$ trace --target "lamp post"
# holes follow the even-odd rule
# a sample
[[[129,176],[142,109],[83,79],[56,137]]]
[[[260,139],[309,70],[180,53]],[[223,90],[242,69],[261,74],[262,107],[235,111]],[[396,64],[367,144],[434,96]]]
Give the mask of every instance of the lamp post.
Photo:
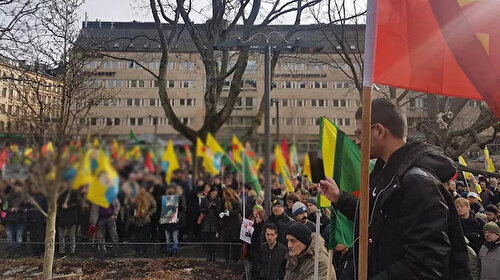
[[[156,116],[152,116],[151,114],[149,115],[148,116],[150,123],[151,125],[151,122],[154,126],[154,144],[156,147],[157,141],[157,132],[158,118]]]
[[[279,102],[280,102],[279,98],[272,98],[271,101],[271,103],[275,105],[276,109],[276,131],[277,143],[281,142],[280,141],[279,122],[280,124],[279,111]]]
[[[281,33],[275,31],[267,33],[257,33],[251,36],[248,40],[244,41],[240,38],[226,41],[218,44],[214,46],[214,50],[237,50],[241,51],[246,50],[252,52],[264,53],[264,75],[265,79],[264,94],[264,129],[265,133],[264,138],[264,162],[265,166],[264,197],[264,207],[266,211],[266,217],[269,217],[271,213],[271,140],[270,129],[270,105],[271,101],[270,97],[271,85],[271,51],[288,52],[297,52],[305,50],[310,53],[313,52],[319,52],[323,47],[313,47],[308,43],[301,41],[299,37],[290,43]],[[280,39],[280,42],[271,42],[270,38],[273,34]],[[252,40],[258,36],[265,38],[265,42]]]

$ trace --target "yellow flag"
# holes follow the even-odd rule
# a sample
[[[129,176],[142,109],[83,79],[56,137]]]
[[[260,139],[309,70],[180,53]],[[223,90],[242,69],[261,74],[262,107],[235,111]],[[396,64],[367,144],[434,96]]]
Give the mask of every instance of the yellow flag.
[[[169,184],[170,184],[172,175],[174,170],[179,169],[179,164],[176,156],[175,153],[172,140],[171,139],[168,143],[167,147],[162,157],[162,168],[166,173],[165,179],[168,185]]]
[[[307,179],[307,181],[312,182],[311,173],[310,160],[308,154],[305,154],[304,161],[303,170],[302,175],[306,177]]]
[[[91,184],[92,182],[91,160],[91,158],[92,150],[88,150],[81,160],[80,161],[76,166],[76,176],[73,182],[73,189],[77,190],[78,189],[82,186],[87,184]]]
[[[484,151],[485,165],[485,169],[489,172],[495,172],[495,167],[493,163],[492,159],[489,154],[488,148],[485,145]]]
[[[290,179],[290,175],[286,161],[282,153],[281,149],[279,145],[276,145],[275,150],[275,171],[281,176],[284,181],[287,191],[291,193],[295,191]]]
[[[118,174],[111,164],[111,161],[103,151],[99,149],[98,156],[96,162],[96,169],[92,177],[92,181],[88,190],[87,199],[91,202],[104,208],[108,208],[111,203],[115,200],[118,193]]]
[[[94,137],[93,144],[91,145],[95,148],[99,148],[100,147],[100,143],[97,137]]]
[[[225,154],[225,153],[224,149],[220,146],[216,140],[211,134],[212,133],[208,133],[207,136],[206,142],[206,146],[210,149],[213,155],[215,155],[218,153],[222,154],[221,155]]]
[[[243,146],[240,141],[236,136],[237,135],[233,135],[232,142],[232,150],[234,161],[237,163],[242,164],[241,153],[243,150]]]
[[[459,156],[459,163],[464,166],[467,166],[467,164],[465,160],[462,156]],[[468,180],[472,178],[472,174],[468,172],[464,172],[464,176],[466,180]]]
[[[205,153],[205,149],[204,145],[202,141],[199,137],[197,137],[196,148],[196,157],[199,157],[204,158]]]

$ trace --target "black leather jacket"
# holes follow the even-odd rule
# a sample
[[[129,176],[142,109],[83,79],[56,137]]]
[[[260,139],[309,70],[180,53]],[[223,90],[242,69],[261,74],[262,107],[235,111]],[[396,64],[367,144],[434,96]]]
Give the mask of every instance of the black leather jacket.
[[[424,143],[415,142],[406,145],[394,152],[386,164],[382,160],[378,160],[371,175],[370,192],[369,245],[368,269],[369,279],[395,279],[406,280],[439,279],[472,279],[468,267],[468,257],[460,221],[451,197],[442,184],[451,179],[456,171],[453,162],[442,154],[438,148]],[[357,198],[347,193],[341,193],[340,198],[335,207],[357,224]]]

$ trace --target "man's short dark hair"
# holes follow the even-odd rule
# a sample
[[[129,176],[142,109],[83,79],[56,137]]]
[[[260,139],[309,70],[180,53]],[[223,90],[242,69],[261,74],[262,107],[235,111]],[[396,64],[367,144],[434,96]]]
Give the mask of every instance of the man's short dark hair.
[[[405,138],[407,135],[407,122],[406,117],[399,106],[396,105],[389,100],[385,98],[379,98],[372,100],[372,118],[371,123],[375,124],[379,123],[385,127],[390,131],[393,136],[400,138]],[[356,120],[361,120],[362,116],[362,107],[359,107],[356,112],[355,115]]]
[[[267,229],[274,230],[276,234],[278,234],[278,230],[276,225],[273,223],[268,223],[265,228],[264,230],[266,231]]]

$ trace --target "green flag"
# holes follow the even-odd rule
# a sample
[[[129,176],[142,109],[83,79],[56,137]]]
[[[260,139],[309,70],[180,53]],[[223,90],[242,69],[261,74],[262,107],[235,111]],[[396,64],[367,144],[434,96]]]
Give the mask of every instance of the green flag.
[[[245,182],[253,185],[255,192],[259,195],[261,191],[261,186],[259,182],[258,175],[258,171],[254,165],[253,162],[248,155],[245,154],[245,149],[243,149],[242,152],[242,156],[244,164],[243,174],[245,179]]]
[[[131,130],[129,136],[131,140],[134,140],[136,145],[140,143],[140,142],[135,133],[133,130]]]

